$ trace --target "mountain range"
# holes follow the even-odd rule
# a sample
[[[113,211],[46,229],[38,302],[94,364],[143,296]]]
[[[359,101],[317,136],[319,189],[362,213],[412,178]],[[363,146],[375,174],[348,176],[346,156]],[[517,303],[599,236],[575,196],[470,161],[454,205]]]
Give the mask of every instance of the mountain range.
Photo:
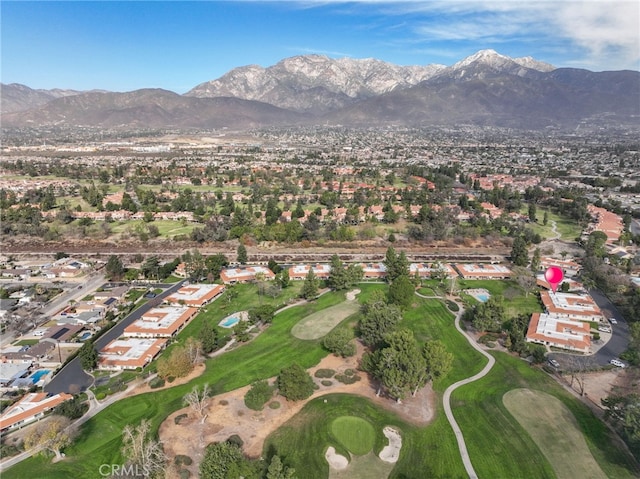
[[[595,124],[640,126],[640,71],[593,72],[581,69],[557,68],[529,57],[511,58],[490,50],[482,50],[448,67],[443,65],[401,66],[374,59],[333,59],[319,55],[306,55],[287,58],[268,68],[252,65],[236,68],[217,79],[200,84],[183,95],[160,89],[145,89],[122,93],[99,91],[81,92],[70,90],[34,90],[19,84],[1,85],[0,106],[3,126],[10,127],[63,125],[72,126],[140,128],[224,128],[240,129],[271,126],[325,124],[355,126],[405,125],[412,126],[465,124],[533,129],[552,127],[574,127],[585,121]]]

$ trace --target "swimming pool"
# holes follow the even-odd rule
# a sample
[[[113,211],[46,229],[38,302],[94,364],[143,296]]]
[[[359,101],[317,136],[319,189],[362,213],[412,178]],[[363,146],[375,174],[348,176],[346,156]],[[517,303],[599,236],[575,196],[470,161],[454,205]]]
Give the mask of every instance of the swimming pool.
[[[50,370],[46,370],[42,369],[44,370],[39,370],[32,374],[29,378],[32,382],[33,384],[37,384],[43,376],[49,374]]]
[[[91,337],[92,333],[90,332],[85,332],[79,339],[80,341],[84,341]]]
[[[225,328],[230,328],[234,326],[239,322],[239,318],[234,316],[232,317],[228,317],[219,323],[219,325]]]
[[[475,296],[479,301],[483,302],[487,302],[489,298],[489,296],[488,294],[480,293],[478,294],[475,295]]]

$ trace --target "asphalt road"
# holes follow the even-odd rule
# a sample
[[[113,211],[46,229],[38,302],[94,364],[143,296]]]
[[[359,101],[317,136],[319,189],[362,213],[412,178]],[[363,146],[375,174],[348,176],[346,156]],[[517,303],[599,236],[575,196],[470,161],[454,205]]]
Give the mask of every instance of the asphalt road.
[[[58,372],[44,388],[45,391],[52,394],[63,392],[74,394],[85,390],[92,385],[94,378],[85,372],[81,367],[79,358],[75,356],[63,369]],[[123,333],[125,328],[140,317],[150,309],[181,287],[184,281],[182,281],[173,285],[156,297],[154,301],[150,301],[135,310],[98,339],[94,344],[98,351],[104,347],[110,342],[120,337]]]
[[[610,300],[600,291],[592,288],[589,292],[596,303],[600,308],[606,318],[616,318],[617,324],[611,324],[612,332],[611,339],[594,354],[590,356],[584,356],[587,366],[608,366],[611,359],[617,358],[628,348],[629,342],[629,330],[628,325],[621,314]],[[559,362],[562,369],[566,370],[572,367],[570,358],[577,356],[566,353],[557,352],[549,354],[549,358],[553,358]]]

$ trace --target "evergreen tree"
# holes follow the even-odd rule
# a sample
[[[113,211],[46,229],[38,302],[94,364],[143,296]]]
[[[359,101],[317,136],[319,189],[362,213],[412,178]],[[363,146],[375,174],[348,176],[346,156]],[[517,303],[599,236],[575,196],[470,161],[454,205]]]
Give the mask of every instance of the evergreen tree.
[[[337,254],[335,254],[331,257],[330,264],[330,272],[329,277],[327,281],[327,286],[337,291],[346,289],[348,286],[348,281],[347,272],[344,267],[344,265]]]
[[[97,365],[98,359],[98,353],[94,347],[92,342],[88,341],[83,344],[79,351],[78,355],[80,359],[80,363],[82,368],[87,371],[91,371],[95,369]]]
[[[527,266],[528,262],[529,262],[527,248],[527,244],[525,240],[522,236],[519,236],[514,239],[512,248],[511,253],[511,261],[514,265],[519,266]]]
[[[541,267],[541,253],[539,248],[535,248],[531,261],[530,267],[532,272],[536,275],[538,273]]]
[[[311,266],[305,278],[303,286],[301,291],[300,296],[305,299],[311,299],[316,297],[318,293],[319,282],[314,272]]]
[[[243,265],[247,263],[248,259],[247,251],[245,246],[242,243],[238,246],[237,251],[237,262]]]
[[[124,276],[125,269],[121,260],[117,255],[111,255],[106,263],[105,270],[107,274],[107,277],[109,280],[116,281],[120,280]]]
[[[401,275],[393,281],[389,288],[388,297],[389,304],[394,304],[403,309],[410,306],[414,296],[415,288],[409,277],[405,275]]]

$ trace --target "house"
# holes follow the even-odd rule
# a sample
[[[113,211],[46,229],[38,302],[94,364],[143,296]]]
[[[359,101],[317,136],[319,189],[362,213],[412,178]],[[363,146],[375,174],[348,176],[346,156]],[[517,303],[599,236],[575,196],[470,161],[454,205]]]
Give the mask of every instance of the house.
[[[31,393],[26,395],[20,400],[7,408],[0,417],[0,431],[7,431],[17,429],[24,425],[40,419],[45,415],[45,413],[65,401],[73,398],[71,394],[64,393],[48,396],[47,393]]]
[[[226,284],[244,283],[256,281],[261,275],[264,280],[271,280],[275,279],[275,275],[269,268],[261,266],[251,266],[253,267],[233,268],[223,269],[220,274],[222,281]]]
[[[142,368],[154,359],[164,348],[167,342],[167,338],[128,338],[114,340],[107,345],[99,352],[98,365],[98,369],[109,370],[134,370],[137,368]]]
[[[32,365],[30,361],[25,362],[11,363],[2,361],[0,364],[0,386],[5,387],[15,380],[24,376],[27,374]]]
[[[551,314],[539,313],[534,313],[531,317],[526,336],[526,341],[559,348],[586,353],[588,353],[590,348],[590,325],[584,322],[571,320]]]
[[[154,308],[148,311],[124,329],[124,336],[131,337],[146,338],[171,337],[176,335],[191,319],[197,315],[198,309],[194,307],[178,306],[166,306],[158,308]]]
[[[422,263],[411,263],[409,266],[410,275],[414,277],[417,273],[420,278],[430,278],[432,273],[439,269],[444,270],[449,278],[457,277],[459,275],[451,265],[445,263],[441,263],[438,268],[438,265],[434,263],[430,264]]]
[[[547,313],[557,316],[577,321],[600,321],[604,319],[602,312],[589,294],[559,293],[561,292],[552,293],[543,289],[540,293],[541,300]]]
[[[295,265],[289,268],[288,272],[290,280],[304,280],[308,273],[311,268],[318,279],[327,279],[330,274],[331,268],[328,264],[323,264],[309,265],[303,264],[301,265]]]
[[[382,263],[363,263],[359,265],[363,271],[363,279],[381,279],[385,278],[387,273],[386,266]]]
[[[178,291],[166,298],[166,302],[171,303],[178,303],[197,308],[202,307],[210,303],[219,297],[225,290],[225,286],[217,284],[190,284],[180,288]]]
[[[464,279],[505,279],[511,276],[511,271],[507,266],[496,264],[473,264],[459,263],[454,265],[455,268]]]

